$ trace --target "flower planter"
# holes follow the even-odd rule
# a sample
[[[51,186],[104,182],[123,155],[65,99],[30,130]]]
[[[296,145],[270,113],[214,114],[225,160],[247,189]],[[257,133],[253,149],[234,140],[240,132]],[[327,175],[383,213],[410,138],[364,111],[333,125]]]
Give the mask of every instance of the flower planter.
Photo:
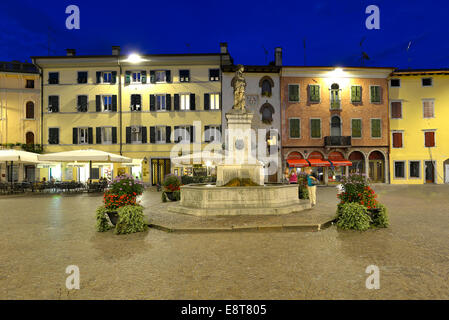
[[[175,192],[165,192],[165,193],[167,197],[170,201],[177,201],[175,194]]]
[[[107,214],[109,218],[109,219],[114,226],[117,224],[119,218],[118,213],[117,211],[108,211]]]
[[[370,208],[372,209],[367,209],[367,213],[369,217],[370,216],[372,220],[376,219],[379,214],[381,210],[380,208]]]

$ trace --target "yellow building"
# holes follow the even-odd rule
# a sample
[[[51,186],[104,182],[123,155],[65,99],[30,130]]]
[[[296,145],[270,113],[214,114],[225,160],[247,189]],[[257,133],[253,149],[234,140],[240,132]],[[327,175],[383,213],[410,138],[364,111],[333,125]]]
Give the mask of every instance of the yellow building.
[[[6,149],[11,148],[22,149],[28,151],[38,151],[40,140],[40,90],[39,73],[37,69],[33,64],[17,62],[0,62],[0,148]],[[34,165],[26,165],[20,164],[14,165],[11,171],[5,164],[0,163],[0,181],[20,181],[24,180],[33,181],[38,178]],[[13,173],[8,176],[7,172]]]
[[[449,183],[449,127],[448,123],[449,115],[449,69],[438,69],[436,70],[398,70],[393,73],[389,81],[390,117],[390,162],[391,184]]]
[[[182,175],[181,168],[174,168],[171,164],[172,151],[180,140],[186,141],[189,152],[193,152],[192,142],[196,142],[196,147],[201,149],[207,142],[204,136],[205,128],[221,130],[221,81],[220,66],[223,59],[229,59],[226,44],[221,44],[221,53],[211,54],[187,54],[135,55],[125,56],[120,54],[120,47],[113,47],[112,55],[96,56],[77,56],[74,49],[67,49],[67,56],[49,57],[33,57],[33,62],[42,70],[43,92],[43,129],[42,142],[45,153],[91,148],[123,155],[135,159],[132,165],[120,165],[96,164],[93,174],[94,178],[101,176],[113,176],[125,172],[141,177],[145,182],[154,185],[161,182],[166,174],[171,172]],[[86,165],[73,163],[50,169],[48,175],[60,180],[86,180],[88,174]],[[194,140],[184,135],[196,132]],[[191,128],[195,121],[201,121],[195,129]]]

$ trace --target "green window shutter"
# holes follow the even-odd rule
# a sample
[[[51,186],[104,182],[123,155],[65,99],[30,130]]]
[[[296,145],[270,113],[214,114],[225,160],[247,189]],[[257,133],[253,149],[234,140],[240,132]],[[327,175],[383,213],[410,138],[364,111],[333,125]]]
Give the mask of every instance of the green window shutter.
[[[125,74],[125,84],[130,84],[131,75],[131,71],[126,71]]]
[[[146,84],[147,82],[147,78],[146,71],[142,70],[144,71],[141,71],[141,82],[142,84]]]
[[[361,119],[352,119],[352,137],[357,138],[361,138]]]
[[[111,74],[111,84],[115,84],[116,82],[117,75],[117,71],[112,71]]]
[[[290,138],[300,138],[300,119],[291,119],[289,120]]]
[[[320,138],[321,136],[321,123],[320,119],[311,119],[311,134],[312,138]]]
[[[320,89],[319,85],[309,85],[309,93],[310,101],[313,102],[319,102],[320,100]]]
[[[379,86],[371,86],[371,102],[373,102],[377,103],[381,102],[381,87]]]
[[[299,100],[299,85],[289,85],[288,88],[289,101],[294,102],[298,102]]]
[[[381,120],[379,119],[372,119],[371,122],[371,136],[374,138],[380,138],[381,136]]]
[[[357,103],[361,102],[362,97],[361,94],[361,86],[351,86],[351,101]]]

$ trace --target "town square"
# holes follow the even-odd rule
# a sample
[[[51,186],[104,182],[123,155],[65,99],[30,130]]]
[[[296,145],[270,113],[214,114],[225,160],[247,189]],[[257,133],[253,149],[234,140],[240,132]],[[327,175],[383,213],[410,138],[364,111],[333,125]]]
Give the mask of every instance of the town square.
[[[0,20],[6,23],[13,45],[0,36],[0,103],[0,300],[247,300],[255,303],[220,305],[183,304],[176,315],[218,318],[227,315],[274,317],[267,300],[449,300],[449,69],[446,42],[435,42],[434,19],[421,17],[428,9],[425,4],[410,6],[407,12],[390,3],[368,4],[360,0],[353,6],[346,3],[337,8],[326,0],[307,6],[289,2],[292,11],[308,15],[290,21],[275,10],[271,13],[282,21],[278,27],[249,15],[240,21],[239,12],[268,12],[237,2],[227,23],[217,21],[225,14],[206,15],[219,4],[141,4],[120,9],[129,17],[105,32],[92,12],[99,9],[111,18],[118,11],[111,6],[99,7],[101,3],[57,4],[48,11],[60,19],[56,21],[31,2],[23,0],[23,16],[17,16],[17,4],[0,11]],[[186,30],[171,24],[167,13],[157,32],[150,30],[136,8],[172,13]],[[185,18],[194,8],[205,17],[205,21]],[[327,37],[311,37],[311,31],[327,30]],[[47,17],[41,25],[29,26],[38,16]],[[439,33],[448,39],[449,30],[442,26]],[[410,22],[410,11],[423,26]],[[409,24],[396,24],[396,16]],[[298,29],[297,20],[309,30]],[[219,33],[209,27],[212,20]]]

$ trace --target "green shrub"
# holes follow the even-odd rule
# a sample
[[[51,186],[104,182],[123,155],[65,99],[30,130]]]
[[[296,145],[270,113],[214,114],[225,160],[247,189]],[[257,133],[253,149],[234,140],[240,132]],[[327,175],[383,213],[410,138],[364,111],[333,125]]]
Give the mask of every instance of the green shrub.
[[[118,221],[115,228],[115,234],[128,234],[138,232],[142,232],[147,229],[147,225],[145,222],[145,218],[143,212],[143,207],[138,205],[129,205],[118,208]]]
[[[165,191],[163,191],[161,195],[161,198],[162,202],[167,202],[168,201],[167,198]]]
[[[337,226],[342,229],[352,229],[357,230],[364,231],[370,228],[371,218],[368,216],[366,207],[360,204],[356,203],[347,203],[339,205],[337,212],[338,217]]]
[[[302,199],[309,199],[308,191],[307,187],[305,187],[301,185],[299,187],[299,198]]]
[[[166,175],[162,184],[164,188],[165,191],[169,192],[173,192],[179,190],[181,185],[181,179],[177,176],[172,174],[168,174],[167,177]]]
[[[378,203],[376,207],[380,209],[380,212],[376,215],[374,215],[372,225],[375,227],[384,228],[388,227],[389,223],[387,212],[387,208],[382,204]]]
[[[101,206],[97,208],[96,213],[96,230],[99,232],[104,232],[109,230],[114,227],[110,225],[109,222],[108,218],[106,217],[107,213],[105,212],[109,211],[104,207],[106,206]]]

